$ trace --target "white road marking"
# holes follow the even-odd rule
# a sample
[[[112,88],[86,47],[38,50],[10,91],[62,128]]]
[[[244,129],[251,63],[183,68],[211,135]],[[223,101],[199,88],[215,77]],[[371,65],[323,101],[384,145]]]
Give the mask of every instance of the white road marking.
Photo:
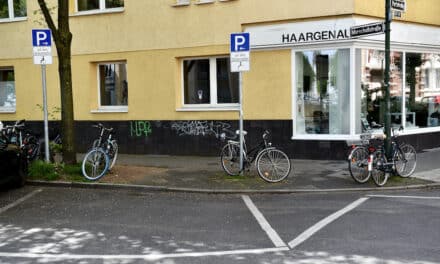
[[[390,195],[367,195],[368,197],[377,198],[397,198],[414,199],[427,199],[440,200],[440,197],[436,197],[418,196],[408,196]]]
[[[350,211],[354,209],[369,199],[368,197],[364,197],[357,200],[340,210],[334,213],[323,219],[302,233],[300,235],[290,242],[288,244],[291,249],[293,249],[305,241],[317,232],[338,218]]]
[[[168,254],[159,254],[137,255],[104,255],[98,254],[94,255],[64,254],[49,254],[27,253],[23,252],[17,253],[0,252],[0,257],[17,258],[42,259],[54,259],[58,260],[79,259],[83,260],[86,259],[114,260],[132,260],[137,259],[150,260],[155,260],[171,258],[200,257],[213,256],[239,255],[246,254],[261,254],[266,253],[286,251],[290,250],[287,246],[285,247],[254,249],[233,250],[227,251],[199,252],[174,253]]]
[[[287,247],[286,243],[283,241],[277,233],[270,225],[263,215],[254,204],[248,195],[243,195],[242,198],[249,209],[254,216],[261,227],[266,233],[269,237],[276,247]]]
[[[42,191],[42,189],[38,189],[34,191],[17,200],[16,201],[5,206],[1,208],[0,209],[0,214],[4,212],[13,207],[14,207],[28,199],[32,197],[36,194]]]

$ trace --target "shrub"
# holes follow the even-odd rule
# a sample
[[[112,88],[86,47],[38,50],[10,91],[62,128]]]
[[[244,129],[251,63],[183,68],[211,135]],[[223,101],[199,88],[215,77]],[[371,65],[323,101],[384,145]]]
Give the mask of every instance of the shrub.
[[[28,174],[30,179],[51,181],[59,179],[59,175],[54,164],[45,162],[40,160],[35,160],[37,161],[32,162],[29,167],[29,172]]]

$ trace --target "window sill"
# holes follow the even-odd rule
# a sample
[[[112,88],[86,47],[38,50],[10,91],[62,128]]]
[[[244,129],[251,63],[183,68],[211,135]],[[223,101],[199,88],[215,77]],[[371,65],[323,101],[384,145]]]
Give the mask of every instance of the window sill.
[[[205,105],[203,106],[193,106],[188,105],[180,108],[177,108],[176,111],[181,112],[192,112],[211,111],[239,111],[240,108],[239,105],[216,106]]]
[[[15,22],[26,21],[27,19],[27,17],[21,17],[17,18],[11,18],[13,19],[8,18],[4,18],[0,19],[0,23],[11,23]]]
[[[91,110],[91,113],[128,113],[128,107],[102,107],[100,108],[95,110]]]
[[[16,109],[14,108],[0,108],[0,114],[4,113],[8,114],[9,113],[16,113]]]
[[[189,6],[190,4],[189,0],[188,2],[178,2],[172,5],[174,7],[176,7]]]
[[[125,9],[123,7],[121,8],[102,9],[91,10],[87,11],[78,11],[75,13],[70,15],[71,17],[82,16],[92,15],[107,14],[116,13],[120,13],[124,12]]]
[[[359,136],[344,135],[328,134],[299,134],[292,137],[290,138],[293,140],[321,140],[336,141],[359,140]]]
[[[200,0],[195,3],[197,5],[210,4],[214,3],[214,0]]]

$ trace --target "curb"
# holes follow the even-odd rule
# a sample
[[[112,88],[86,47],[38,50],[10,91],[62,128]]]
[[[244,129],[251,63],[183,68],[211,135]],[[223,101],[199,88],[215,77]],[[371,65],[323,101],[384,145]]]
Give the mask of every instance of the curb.
[[[95,183],[62,182],[38,181],[27,181],[26,184],[34,186],[64,187],[71,188],[96,189],[113,190],[120,189],[134,191],[166,192],[196,193],[217,194],[279,194],[302,193],[321,193],[344,192],[389,191],[399,190],[440,188],[440,183],[434,183],[402,186],[384,187],[353,188],[314,189],[284,189],[262,190],[248,190],[226,189],[214,189],[192,188],[176,187],[156,186],[125,184]]]

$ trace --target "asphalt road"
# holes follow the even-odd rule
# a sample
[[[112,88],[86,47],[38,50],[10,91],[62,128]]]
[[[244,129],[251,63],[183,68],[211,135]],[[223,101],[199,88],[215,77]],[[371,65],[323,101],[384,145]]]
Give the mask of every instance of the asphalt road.
[[[20,189],[0,192],[0,263],[203,263],[418,263],[423,264],[440,263],[440,190],[423,190],[370,193],[336,193],[269,195],[218,195],[154,192],[150,193],[129,191],[65,188],[33,187],[27,186]]]

